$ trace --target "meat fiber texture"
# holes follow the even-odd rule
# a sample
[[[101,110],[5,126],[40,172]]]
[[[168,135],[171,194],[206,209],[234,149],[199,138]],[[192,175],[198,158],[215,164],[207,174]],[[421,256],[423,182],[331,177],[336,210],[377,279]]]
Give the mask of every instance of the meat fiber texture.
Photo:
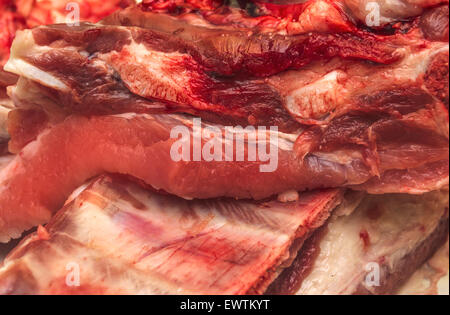
[[[448,78],[448,43],[435,32],[437,28],[448,29],[442,18],[449,11],[446,4],[428,9],[420,16],[415,16],[390,31],[363,28],[346,18],[346,28],[313,29],[288,32],[277,25],[267,24],[254,27],[250,22],[260,21],[261,17],[251,17],[243,11],[219,6],[198,7],[198,3],[174,1],[172,6],[155,8],[149,3],[116,12],[99,24],[82,24],[78,27],[63,25],[44,26],[18,33],[6,69],[21,77],[10,91],[17,108],[9,115],[10,151],[18,155],[0,174],[0,240],[6,241],[33,226],[47,222],[72,191],[86,180],[105,172],[132,175],[153,187],[187,199],[224,197],[262,199],[287,191],[301,191],[321,188],[349,187],[374,193],[405,193],[420,194],[448,186]],[[267,127],[266,132],[235,130],[233,136],[244,133],[247,143],[254,141],[277,152],[277,166],[272,172],[261,172],[261,167],[268,163],[259,157],[251,161],[237,161],[235,149],[221,150],[210,160],[193,161],[194,143],[211,144],[207,127],[214,127],[218,136],[212,141],[222,148],[227,147],[226,126]],[[188,155],[175,162],[170,154],[176,141],[170,132],[178,126],[188,131]],[[310,18],[330,11],[325,2],[311,1]],[[199,116],[204,120],[196,130],[194,116]]]
[[[102,176],[74,192],[63,209],[56,214],[48,225],[27,237],[11,252],[0,269],[0,293],[5,294],[243,294],[247,293],[354,294],[364,290],[376,294],[394,293],[396,288],[443,243],[448,235],[448,191],[436,191],[420,196],[398,194],[379,196],[348,192],[344,195],[338,190],[324,190],[300,194],[298,201],[284,202],[270,200],[262,202],[228,200],[188,201],[165,194],[159,194],[120,176]],[[370,275],[374,264],[378,264],[380,272],[380,284],[376,285]]]
[[[73,10],[76,9],[80,14],[79,19],[82,21],[97,22],[118,9],[134,3],[133,1],[121,0],[106,1],[92,0],[77,0],[69,2],[64,0],[1,0],[0,3],[0,145],[4,147],[3,143],[8,140],[8,135],[6,125],[6,118],[7,114],[13,106],[11,101],[6,94],[6,87],[15,84],[18,77],[3,70],[3,66],[8,61],[11,46],[17,30],[43,25],[58,23],[63,23],[69,21],[68,17],[73,18]]]
[[[262,293],[279,272],[279,266],[288,263],[301,245],[302,241],[313,231],[324,223],[332,211],[341,201],[342,193],[337,189],[325,190],[302,194],[296,202],[283,203],[275,200],[262,202],[227,200],[189,201],[167,195],[161,195],[141,187],[133,182],[112,176],[104,176],[94,180],[80,195],[75,195],[45,228],[41,227],[12,251],[0,269],[0,294],[231,294]],[[78,280],[67,273],[67,267],[73,267],[80,271]]]
[[[115,0],[106,2],[95,0],[77,0],[71,1],[71,6],[67,6],[67,1],[55,0],[0,0],[0,69],[2,69],[9,57],[9,51],[17,30],[43,25],[66,22],[67,17],[73,8],[74,5],[78,5],[80,15],[79,17],[81,21],[97,22],[117,10],[118,8],[130,5],[133,1]],[[0,70],[0,86],[6,82],[9,83],[10,81],[5,81],[3,77],[6,74]]]

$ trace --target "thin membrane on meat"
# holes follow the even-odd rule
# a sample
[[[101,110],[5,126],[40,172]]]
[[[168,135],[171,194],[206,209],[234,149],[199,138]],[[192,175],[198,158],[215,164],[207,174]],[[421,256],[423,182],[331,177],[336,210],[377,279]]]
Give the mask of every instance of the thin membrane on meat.
[[[338,148],[330,152],[310,151],[306,154],[299,155],[297,135],[271,131],[235,129],[226,134],[227,127],[201,124],[193,116],[132,114],[87,117],[70,116],[62,122],[44,128],[35,141],[30,142],[0,174],[0,210],[1,240],[6,241],[11,237],[17,237],[25,230],[33,226],[47,222],[54,211],[58,210],[71,192],[88,179],[104,173],[119,173],[133,176],[156,188],[187,199],[198,198],[228,197],[261,199],[291,190],[299,191],[327,187],[354,186],[358,188],[368,182],[366,191],[380,193],[395,192],[420,193],[448,186],[448,138],[438,136],[423,129],[424,134],[409,132],[413,120],[399,121],[389,125],[377,124],[370,128],[373,135],[384,132],[400,131],[414,137],[423,137],[421,144],[411,144],[396,136],[385,142],[380,142],[376,155],[379,160],[375,168],[364,155],[370,152]],[[301,146],[315,147],[314,137],[300,134]],[[390,169],[405,173],[407,178],[398,177],[389,181]],[[390,182],[388,186],[378,185],[369,182],[372,178]],[[251,159],[251,152],[262,149],[271,153],[267,156],[257,154]],[[187,133],[184,138],[172,131],[181,128]],[[216,133],[213,139],[206,131],[215,126]],[[204,158],[205,147],[215,154]],[[238,139],[242,139],[245,147],[237,146]],[[403,159],[399,160],[392,157],[394,153]],[[431,134],[433,141],[429,142]]]
[[[290,258],[290,249],[295,253],[300,246],[294,240],[302,240],[326,221],[332,211],[341,201],[341,191],[335,189],[303,193],[297,201],[286,203],[275,201],[262,202],[227,200],[187,201],[173,196],[163,195],[147,190],[132,182],[115,177],[103,176],[96,180],[62,209],[45,228],[40,227],[37,232],[26,238],[6,259],[0,270],[0,293],[7,294],[221,294],[262,293],[268,285],[278,274],[277,269]],[[68,286],[66,280],[67,268],[73,268],[81,270],[79,286]]]

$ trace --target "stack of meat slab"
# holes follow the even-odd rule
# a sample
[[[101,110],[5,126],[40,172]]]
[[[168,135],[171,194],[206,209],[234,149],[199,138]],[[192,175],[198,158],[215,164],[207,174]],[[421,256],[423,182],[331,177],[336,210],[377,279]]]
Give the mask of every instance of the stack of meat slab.
[[[401,13],[390,2],[376,1],[383,17],[378,25],[365,26],[362,13],[367,1],[311,0],[301,4],[281,5],[243,2],[240,9],[215,1],[159,1],[150,1],[115,12],[98,24],[40,26],[17,33],[5,70],[17,76],[19,81],[8,89],[15,106],[8,119],[9,149],[15,156],[0,170],[0,241],[7,242],[34,227],[40,227],[11,252],[0,271],[0,293],[209,294],[381,294],[392,293],[445,242],[448,235],[448,2],[434,1],[405,2]],[[235,139],[244,139],[243,155],[234,144]],[[276,153],[273,169],[266,150]],[[255,143],[260,154],[250,158]],[[174,147],[184,152],[174,159]]]

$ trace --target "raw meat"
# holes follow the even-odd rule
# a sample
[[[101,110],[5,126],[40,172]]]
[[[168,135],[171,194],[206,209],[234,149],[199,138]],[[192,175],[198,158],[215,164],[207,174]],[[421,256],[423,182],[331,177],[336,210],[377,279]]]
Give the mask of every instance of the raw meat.
[[[291,254],[295,254],[301,246],[302,241],[314,230],[323,224],[333,209],[341,202],[340,190],[326,190],[301,194],[298,201],[283,203],[276,201],[259,202],[227,200],[189,201],[148,191],[131,182],[108,176],[103,176],[92,183],[59,212],[45,228],[40,227],[36,233],[28,237],[9,255],[0,271],[0,294],[231,294],[262,293],[272,280],[277,276],[280,266],[289,262]],[[79,268],[80,286],[73,285],[76,280],[66,268]]]
[[[382,193],[393,192],[420,193],[448,186],[448,143],[446,137],[430,136],[425,132],[421,137],[427,141],[417,145],[402,141],[402,137],[395,137],[386,143],[380,142],[380,148],[376,151],[380,163],[374,171],[361,154],[351,149],[345,150],[341,148],[329,153],[311,151],[302,157],[296,147],[297,135],[271,131],[235,129],[227,136],[225,127],[219,125],[201,124],[193,117],[164,114],[160,115],[132,114],[85,117],[70,116],[62,122],[45,128],[36,140],[28,144],[0,174],[0,239],[7,242],[10,237],[19,237],[21,232],[33,226],[47,222],[54,211],[58,210],[71,192],[89,178],[108,172],[130,175],[142,180],[153,187],[184,198],[201,198],[228,197],[261,199],[290,190],[300,191],[325,187],[362,186],[370,192]],[[413,121],[406,120],[387,130],[394,130],[394,134],[409,128]],[[314,139],[300,136],[302,146],[315,147]],[[257,143],[258,149],[271,153],[266,156],[256,154],[253,160],[249,158]],[[214,147],[208,149],[215,154],[205,159],[204,151],[208,143]],[[182,127],[187,134],[182,138],[172,131]],[[392,169],[406,175],[390,179]],[[214,138],[205,131],[214,126],[217,132]],[[240,150],[237,139],[242,139],[244,147]],[[368,181],[372,178],[377,178],[381,185]],[[240,151],[243,155],[241,159],[237,156]],[[202,153],[196,160],[196,152]],[[392,158],[396,156],[403,157],[399,160]]]
[[[286,269],[269,289],[268,293],[327,294],[394,294],[401,284],[435,252],[448,238],[449,223],[448,218],[448,191],[434,191],[421,196],[401,195],[365,196],[353,212],[354,203],[344,204],[341,209],[337,209],[327,224],[306,242],[292,266]]]

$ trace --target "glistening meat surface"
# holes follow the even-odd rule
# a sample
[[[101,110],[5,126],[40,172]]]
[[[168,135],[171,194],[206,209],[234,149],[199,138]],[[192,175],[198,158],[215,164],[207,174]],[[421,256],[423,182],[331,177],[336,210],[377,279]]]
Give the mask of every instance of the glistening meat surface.
[[[81,21],[97,22],[101,19],[112,13],[121,7],[126,7],[134,2],[131,0],[113,0],[106,3],[96,0],[75,0],[71,2],[72,6],[67,6],[67,1],[55,0],[42,0],[38,1],[32,0],[0,0],[0,69],[1,69],[6,62],[9,56],[9,51],[15,35],[16,31],[25,28],[31,28],[36,26],[57,23],[65,23],[68,15],[71,11],[74,5],[78,5]],[[0,83],[1,83],[1,72],[0,70]]]
[[[231,294],[262,293],[278,274],[278,267],[289,262],[291,250],[294,256],[304,239],[313,231],[324,223],[332,211],[341,201],[340,190],[325,190],[301,194],[298,201],[283,203],[276,201],[259,202],[228,200],[188,201],[166,195],[159,195],[128,181],[116,177],[104,176],[97,179],[60,211],[45,228],[40,227],[36,233],[28,237],[9,255],[0,271],[0,293],[5,294],[215,294]],[[68,286],[67,275],[67,268],[73,267],[80,271],[79,286]]]
[[[272,87],[280,98],[284,108],[299,122],[305,124],[333,124],[333,119],[337,118],[351,112],[367,113],[374,116],[381,115],[396,117],[428,107],[439,106],[441,102],[448,107],[448,92],[445,86],[448,81],[448,44],[440,42],[427,43],[425,47],[409,47],[407,56],[397,63],[387,66],[370,64],[352,61],[345,61],[338,59],[328,60],[314,63],[305,67],[301,70],[287,71],[267,78],[268,85]],[[445,110],[442,115],[447,116]]]
[[[338,190],[326,190],[300,194],[299,201],[281,203],[276,201],[256,202],[228,200],[188,201],[146,190],[134,183],[117,176],[103,176],[74,194],[48,225],[25,239],[9,256],[0,269],[0,292],[4,294],[229,294],[262,293],[270,283],[269,293],[290,293],[311,294],[394,293],[396,288],[446,240],[448,229],[448,192],[434,192],[421,196],[402,195],[374,196],[360,196],[348,192],[343,198]],[[365,268],[368,263],[372,269],[375,262],[380,266],[380,287],[364,280],[374,270]],[[339,204],[328,221],[324,224],[331,211]]]
[[[297,69],[314,60],[338,56],[344,58],[367,60],[380,63],[389,64],[401,58],[401,53],[396,50],[397,46],[390,42],[388,38],[357,29],[347,30],[332,30],[326,34],[312,28],[308,32],[290,35],[280,33],[273,29],[264,29],[251,27],[251,29],[242,28],[239,24],[226,27],[209,23],[205,17],[200,14],[196,19],[189,15],[173,15],[146,11],[135,7],[131,7],[116,13],[101,22],[103,24],[130,27],[137,27],[144,30],[135,36],[150,47],[160,50],[185,51],[209,71],[225,76],[234,75],[267,76],[291,68]]]
[[[6,69],[45,87],[42,92],[69,113],[102,114],[134,111],[147,112],[152,111],[151,100],[155,99],[165,102],[166,111],[190,113],[216,122],[244,125],[277,125],[282,131],[291,132],[299,128],[299,124],[321,124],[352,111],[371,111],[373,115],[395,115],[418,110],[421,106],[439,106],[439,101],[448,104],[448,43],[427,40],[418,26],[406,34],[387,36],[340,32],[328,34],[314,33],[307,35],[289,36],[261,33],[249,34],[239,29],[208,28],[178,17],[131,8],[117,13],[118,18],[103,22],[120,25],[85,25],[79,28],[60,26],[43,27],[20,33],[13,47],[13,55]],[[376,60],[368,55],[380,53],[396,60]],[[265,79],[249,77],[249,74],[258,75],[275,74]],[[259,68],[273,72],[264,74],[252,71]],[[216,74],[241,74],[236,77],[223,77]],[[366,59],[390,65],[369,64]],[[401,94],[402,98],[392,99],[389,94]],[[353,41],[354,36],[363,36],[364,39]],[[290,68],[302,69],[278,73]],[[423,98],[417,103],[418,93]]]
[[[112,0],[107,2],[96,0],[76,0],[69,3],[64,0],[1,0],[0,3],[0,154],[4,151],[5,143],[9,137],[5,126],[7,114],[13,106],[6,94],[6,87],[16,83],[17,77],[11,73],[3,71],[3,67],[9,57],[11,45],[15,36],[16,31],[25,28],[31,28],[36,26],[57,23],[64,23],[68,17],[71,18],[74,11],[78,5],[80,16],[80,20],[85,21],[96,22],[120,8],[125,7],[135,2],[132,0]]]
[[[203,124],[199,129],[193,129],[194,118],[175,115],[163,115],[128,114],[113,116],[96,116],[89,118],[78,116],[70,116],[62,122],[48,127],[42,131],[36,140],[28,144],[0,174],[1,189],[0,196],[1,240],[6,241],[11,237],[17,237],[26,229],[48,221],[52,213],[58,209],[71,192],[89,178],[107,172],[131,175],[158,189],[186,198],[198,198],[227,197],[260,199],[290,190],[302,190],[326,187],[359,186],[379,175],[382,182],[389,169],[395,169],[408,175],[408,181],[389,181],[390,185],[385,187],[370,183],[366,189],[377,193],[394,192],[421,193],[448,185],[448,143],[445,137],[438,137],[433,133],[433,142],[425,142],[412,145],[407,142],[400,145],[396,137],[388,139],[386,143],[380,142],[380,149],[376,151],[380,161],[376,168],[367,161],[365,156],[349,147],[328,152],[304,151],[305,147],[313,148],[316,144],[313,138],[300,136],[301,144],[295,143],[298,135],[271,131],[256,131],[234,130],[230,137],[226,137],[224,126],[218,126],[213,142],[205,130],[213,125]],[[172,129],[186,126],[187,136],[183,141],[187,146],[187,156],[178,162],[173,157],[173,152],[179,152],[179,135],[171,136]],[[201,150],[208,144],[217,143],[208,149],[215,154],[207,162],[204,158],[194,161],[194,143],[201,143]],[[249,157],[249,142],[270,151],[269,161],[257,154],[252,162]],[[395,128],[385,129],[381,124],[373,132],[408,129],[413,121],[395,121]],[[238,147],[233,142],[240,135],[245,141],[243,161],[238,159]],[[393,158],[389,147],[395,148],[400,156],[405,156],[401,163]],[[427,139],[427,129],[423,129],[422,139]],[[276,166],[262,173],[262,167]],[[425,173],[428,181],[421,180]],[[295,145],[302,145],[301,151]],[[416,154],[410,157],[412,149]]]
[[[264,198],[284,191],[347,186],[378,193],[393,192],[421,193],[445,186],[448,181],[448,92],[442,83],[448,81],[448,48],[446,44],[425,34],[426,27],[417,22],[404,31],[389,35],[377,35],[364,30],[288,35],[259,29],[252,33],[234,24],[224,27],[212,24],[198,11],[180,15],[162,13],[135,7],[119,12],[99,25],[84,24],[80,27],[50,26],[22,32],[15,42],[7,69],[21,76],[12,94],[18,108],[10,114],[10,151],[21,154],[15,162],[32,174],[40,173],[37,164],[25,162],[55,159],[54,165],[60,165],[59,178],[52,179],[53,170],[26,179],[11,166],[4,178],[6,192],[25,183],[34,188],[40,181],[58,184],[48,190],[28,188],[34,197],[11,197],[4,193],[2,208],[7,234],[16,235],[26,226],[47,220],[51,212],[56,210],[70,191],[86,179],[106,171],[132,175],[155,187],[186,198],[206,198],[224,196],[240,198]],[[222,134],[226,124],[277,126],[282,132],[273,132],[283,143],[274,145],[279,151],[277,168],[271,175],[259,172],[260,161],[238,162],[190,162],[176,163],[168,157],[173,140],[169,140],[170,130],[177,125],[192,124],[192,118],[167,115],[175,111],[193,114],[217,125]],[[11,212],[21,198],[30,202],[28,222],[19,222]],[[111,116],[127,112],[139,113],[131,116]],[[105,116],[84,118],[77,114]],[[78,158],[78,152],[86,152],[84,158]],[[371,81],[381,81],[375,88]],[[125,133],[132,141],[126,144]],[[60,161],[57,156],[67,157]]]
[[[325,294],[394,294],[401,284],[440,247],[448,239],[448,191],[434,191],[421,196],[401,195],[366,196],[356,208],[350,203],[336,210],[324,228],[307,241],[292,264],[268,290],[272,293]]]

